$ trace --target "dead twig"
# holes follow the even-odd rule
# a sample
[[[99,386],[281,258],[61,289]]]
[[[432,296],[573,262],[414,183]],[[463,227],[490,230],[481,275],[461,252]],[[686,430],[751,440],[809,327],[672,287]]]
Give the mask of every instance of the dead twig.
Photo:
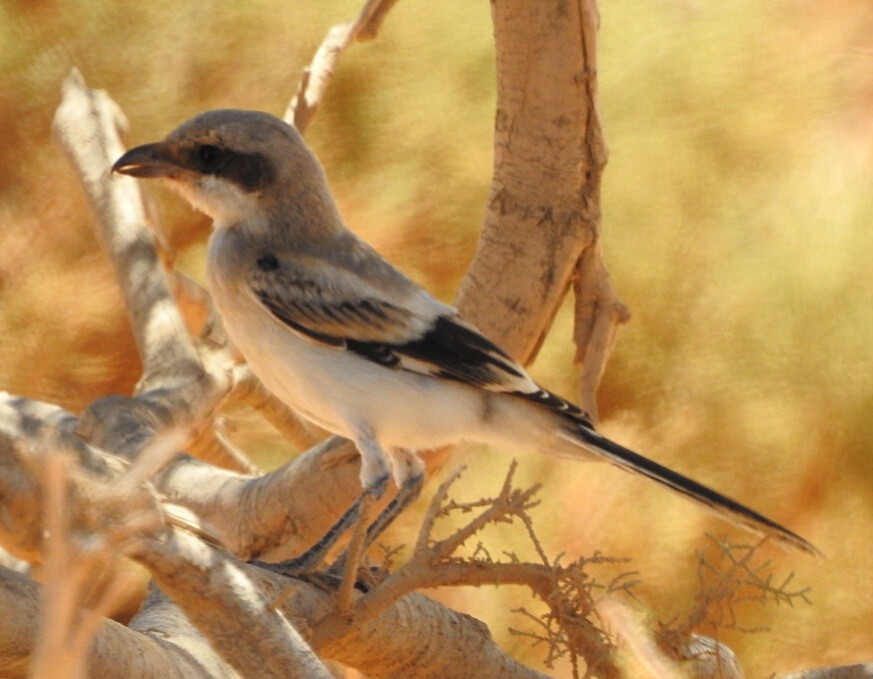
[[[708,535],[717,551],[714,557],[698,551],[697,575],[699,583],[695,606],[685,621],[680,623],[662,624],[656,633],[656,642],[671,658],[693,664],[698,676],[711,676],[725,678],[742,677],[742,672],[733,652],[717,639],[722,630],[736,630],[749,633],[763,630],[742,625],[739,607],[749,604],[761,606],[771,603],[793,606],[799,602],[810,604],[809,587],[793,587],[793,572],[777,581],[771,561],[756,562],[754,557],[765,540],[753,545],[733,545]],[[700,629],[705,630],[711,637],[694,633]]]
[[[375,38],[390,9],[396,4],[397,0],[367,0],[355,19],[332,27],[317,50],[309,66],[304,69],[296,92],[284,114],[284,119],[303,133],[315,115],[338,65],[340,56],[354,41],[368,41]]]
[[[597,667],[600,677],[617,676],[613,645],[599,620],[596,608],[596,598],[630,592],[635,582],[631,578],[636,573],[622,573],[607,584],[602,584],[588,574],[588,568],[594,564],[615,563],[622,561],[597,554],[589,558],[581,558],[566,566],[548,558],[535,532],[529,511],[539,503],[534,499],[539,486],[522,490],[512,486],[517,463],[513,462],[499,492],[495,497],[469,502],[457,502],[449,497],[449,490],[461,474],[462,468],[455,470],[439,487],[428,509],[410,559],[394,573],[380,578],[369,592],[359,597],[350,610],[334,611],[313,628],[313,643],[318,647],[324,644],[335,644],[415,590],[440,586],[513,584],[528,586],[548,607],[547,614],[536,616],[540,633],[529,633],[536,643],[549,642],[547,663],[566,655],[574,665],[583,657],[587,668]],[[510,552],[504,561],[496,561],[480,542],[468,558],[456,553],[464,544],[490,524],[510,523],[517,519],[523,524],[540,563],[526,563]],[[458,514],[474,514],[466,523],[441,540],[434,540],[433,533],[437,519]]]
[[[596,395],[615,341],[618,326],[628,322],[631,316],[629,308],[619,298],[613,286],[604,262],[598,239],[583,252],[577,264],[574,282],[575,310],[574,332],[575,362],[581,364],[580,397],[580,406],[596,424],[598,418]]]

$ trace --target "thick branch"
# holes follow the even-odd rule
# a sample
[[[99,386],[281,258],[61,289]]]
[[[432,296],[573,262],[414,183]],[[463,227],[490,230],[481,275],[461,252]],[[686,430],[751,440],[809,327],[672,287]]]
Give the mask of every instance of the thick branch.
[[[330,679],[331,675],[297,630],[281,612],[274,609],[272,603],[279,591],[270,591],[263,586],[260,569],[242,564],[182,531],[174,530],[159,538],[139,545],[133,554],[140,562],[148,566],[156,582],[185,613],[188,619],[210,641],[213,648],[243,676],[283,679]],[[297,607],[290,613],[296,627],[301,627],[301,611]]]
[[[227,671],[206,642],[184,619],[179,610],[166,604],[162,606],[145,606],[143,613],[133,620],[129,628],[108,620],[100,627],[87,653],[87,660],[90,676],[105,679],[235,679],[236,675]],[[27,675],[36,637],[39,616],[40,588],[32,579],[0,566],[0,610],[8,612],[0,628],[0,675],[9,679],[24,679]],[[161,626],[152,625],[157,618]],[[158,633],[152,637],[151,629]]]
[[[628,319],[627,311],[614,294],[596,245],[600,232],[600,178],[607,156],[596,99],[597,68],[596,53],[597,12],[594,0],[569,3],[553,0],[531,3],[524,0],[496,0],[491,3],[495,40],[497,76],[497,105],[494,146],[494,173],[484,225],[474,259],[459,290],[458,303],[461,313],[523,363],[533,361],[570,284],[577,278],[585,282],[576,288],[585,298],[577,307],[577,328],[588,328],[587,332],[577,332],[577,356],[584,361],[582,403],[593,414],[594,394],[611,346],[615,325]]]
[[[185,610],[186,615],[235,668],[247,676],[319,676],[315,658],[304,639],[288,623],[305,633],[334,606],[332,593],[243,564],[177,528],[145,533],[142,540],[126,541],[126,551],[148,566],[162,587]],[[428,666],[431,676],[457,676],[465,657],[493,669],[485,676],[536,677],[497,650],[483,625],[418,596],[395,603],[385,614],[347,635],[341,643],[324,644],[317,649],[325,655],[355,666],[374,676],[408,676],[414,668]],[[92,525],[83,526],[81,521],[91,516],[103,518],[109,526],[124,526],[123,507],[137,506],[144,489],[133,488],[125,496],[120,517],[99,504],[103,497],[91,489],[96,481],[77,475],[67,506],[73,535],[81,535],[89,544],[102,542],[101,532]],[[153,671],[151,667],[174,661],[171,650],[148,645],[148,658],[142,676],[190,676],[183,673]],[[10,640],[22,636],[20,627],[0,624],[0,648],[18,647]],[[160,634],[167,633],[162,616],[153,612],[149,628]],[[8,498],[12,504],[28,500],[37,514],[39,498],[31,493],[30,498]],[[454,639],[450,649],[431,643],[434,636]],[[26,657],[32,650],[29,645],[23,645],[10,658]],[[28,624],[26,638],[34,637],[35,614]],[[282,600],[282,616],[271,609],[276,600]],[[199,664],[204,662],[199,650],[193,651]],[[96,676],[117,676],[114,669]],[[188,629],[187,635],[199,640],[199,634]],[[36,591],[30,594],[30,605],[35,605]],[[227,669],[209,676],[226,676]],[[135,639],[134,650],[143,644]],[[130,650],[120,651],[122,660]],[[399,634],[397,629],[406,629],[408,634]],[[34,465],[23,464],[25,472]],[[288,587],[297,593],[289,597]],[[111,656],[99,661],[111,663]]]
[[[302,641],[309,636],[311,628],[333,608],[334,600],[331,592],[245,564],[229,560],[182,532],[174,532],[169,538],[148,543],[135,556],[148,565],[159,583],[183,609],[195,625],[218,646],[250,649],[258,654],[249,660],[239,658],[237,651],[228,660],[245,673],[242,663],[251,663],[252,669],[263,668],[250,676],[311,676],[320,675],[288,674],[287,660],[279,662],[286,651],[289,619],[300,632]],[[540,676],[514,662],[494,645],[484,625],[419,595],[412,595],[398,602],[377,618],[353,630],[340,641],[314,644],[320,655],[354,667],[372,677],[468,677],[469,666],[482,667],[481,677],[516,677],[526,679]],[[248,631],[243,631],[225,618],[229,613],[241,619]],[[450,638],[451,644],[434,644],[433,639]],[[192,571],[191,564],[200,565]]]

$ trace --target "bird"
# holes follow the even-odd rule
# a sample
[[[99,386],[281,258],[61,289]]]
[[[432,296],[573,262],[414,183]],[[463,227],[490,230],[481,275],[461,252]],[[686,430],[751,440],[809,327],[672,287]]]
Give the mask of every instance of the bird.
[[[426,470],[418,452],[470,440],[512,450],[521,443],[560,458],[606,461],[626,471],[643,476],[697,502],[731,522],[784,545],[812,554],[821,554],[803,537],[726,495],[681,474],[600,434],[581,408],[539,386],[518,363],[459,314],[402,273],[346,226],[335,202],[323,167],[295,127],[266,112],[222,109],[203,112],[174,129],[164,140],[131,148],[112,165],[112,172],[139,178],[159,178],[214,221],[207,249],[207,277],[212,298],[231,340],[266,388],[306,419],[353,442],[360,453],[362,497],[381,497],[392,477],[400,492],[367,533],[376,533],[419,494]],[[357,502],[318,544],[322,549],[361,515]]]

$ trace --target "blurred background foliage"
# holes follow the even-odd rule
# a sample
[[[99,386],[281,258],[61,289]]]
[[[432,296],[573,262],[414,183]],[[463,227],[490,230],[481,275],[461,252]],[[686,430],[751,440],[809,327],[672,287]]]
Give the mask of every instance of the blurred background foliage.
[[[612,0],[601,3],[600,94],[610,157],[603,185],[604,246],[613,281],[635,315],[620,335],[600,393],[604,431],[749,503],[811,539],[829,556],[826,562],[764,548],[782,574],[796,570],[798,583],[812,586],[813,606],[740,609],[742,626],[770,628],[753,636],[723,629],[720,637],[738,652],[750,677],[820,664],[873,658],[873,549],[868,532],[873,524],[873,228],[873,6],[863,0],[735,0],[725,3],[690,0]],[[140,369],[112,276],[89,227],[89,213],[73,174],[49,136],[61,81],[75,65],[92,87],[106,88],[129,116],[129,144],[155,140],[198,111],[220,107],[256,108],[282,115],[302,70],[331,24],[352,17],[359,4],[350,0],[135,2],[128,0],[3,0],[0,11],[0,388],[78,409],[101,394],[130,392]],[[347,53],[308,137],[327,168],[342,210],[352,226],[416,279],[450,301],[472,256],[490,181],[494,88],[490,15],[486,0],[398,3],[376,44],[356,45]],[[522,458],[521,481],[545,483],[536,517],[549,553],[627,555],[642,577],[636,593],[655,618],[667,621],[689,614],[697,587],[695,549],[707,550],[706,531],[746,539],[678,498],[612,470],[529,457]],[[162,190],[149,187],[161,227],[181,269],[201,277],[208,222]],[[541,653],[504,630],[524,623],[508,611],[526,603],[525,592],[503,589],[438,592],[441,598],[487,620],[501,643],[527,662]],[[571,320],[568,307],[561,312],[533,372],[551,388],[572,398],[576,371],[571,368]],[[458,452],[453,461],[474,464],[457,491],[468,498],[496,491],[507,468],[507,456],[473,447]],[[512,549],[527,557],[518,526],[484,536],[493,554]],[[283,460],[289,452],[267,433],[246,434],[263,459]],[[418,518],[413,511],[394,534],[408,543]]]

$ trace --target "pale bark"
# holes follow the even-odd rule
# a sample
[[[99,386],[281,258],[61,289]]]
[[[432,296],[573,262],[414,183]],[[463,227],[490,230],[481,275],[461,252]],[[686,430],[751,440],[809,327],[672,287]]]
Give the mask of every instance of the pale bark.
[[[495,0],[491,4],[494,27],[497,74],[497,105],[494,146],[494,172],[483,229],[476,254],[462,284],[457,302],[462,314],[516,358],[527,364],[535,358],[560,304],[574,278],[592,282],[577,290],[585,301],[577,305],[577,357],[585,363],[581,398],[583,407],[594,417],[594,395],[607,358],[615,326],[630,316],[613,291],[597,244],[600,234],[600,178],[607,156],[596,98],[597,74],[596,39],[598,19],[595,0],[544,0],[533,3],[523,0]]]
[[[123,478],[126,471],[106,470],[101,474],[73,475],[71,498],[65,505],[71,526],[70,545],[75,550],[79,534],[87,545],[111,540],[108,532],[126,524],[137,537],[133,539],[122,529],[114,546],[144,565],[196,629],[183,633],[195,666],[219,663],[210,676],[234,676],[231,667],[242,676],[309,677],[327,676],[316,654],[350,664],[374,676],[464,676],[465,662],[484,668],[485,676],[535,677],[539,675],[517,664],[496,647],[482,624],[419,596],[397,598],[377,614],[328,637],[317,630],[334,606],[332,591],[290,580],[239,561],[229,553],[209,545],[186,529],[141,521],[130,527],[133,517],[155,503],[156,497],[145,487],[128,489],[123,495],[114,494],[107,480]],[[259,496],[269,496],[287,477],[299,492],[301,481],[284,470],[271,481],[248,479],[184,457],[169,464],[157,486],[176,490],[174,499],[196,507],[197,494],[227,494],[243,499],[228,524],[247,514],[250,528],[255,525]],[[100,459],[101,451],[62,439],[52,440],[32,421],[26,430],[15,431],[20,399],[0,408],[8,450],[4,450],[5,469],[0,470],[0,483],[10,477],[10,470],[16,468],[13,477],[37,477],[47,455],[82,452]],[[37,615],[6,623],[0,618],[0,661],[15,666],[32,651]],[[141,676],[162,677],[164,663],[173,662],[174,649],[137,640],[137,652],[145,657]],[[20,485],[4,497],[4,504],[37,515],[44,500],[36,482]],[[171,631],[166,631],[152,605],[164,610],[167,603],[153,597],[142,611],[151,622],[146,634],[160,636],[179,633],[176,614],[170,617]],[[457,639],[457,647],[434,648],[433,638]],[[204,522],[187,526],[208,536],[215,527]],[[111,663],[111,657],[88,656],[93,668]],[[227,507],[215,512],[202,511],[218,524]],[[200,657],[207,642],[224,660],[220,664],[211,651]],[[36,607],[37,591],[30,591],[27,606]],[[342,452],[342,445],[329,443],[324,450]],[[32,550],[39,550],[39,535],[34,533]],[[195,501],[188,502],[183,489],[187,487]],[[115,668],[98,676],[117,676]],[[202,676],[198,670],[177,676]]]
[[[188,624],[178,609],[164,601],[148,607],[126,627],[107,619],[97,633],[87,655],[90,676],[105,679],[234,679],[239,676],[228,670],[202,636]],[[38,624],[40,588],[32,579],[8,569],[0,568],[0,610],[13,614],[4,615],[0,645],[0,675],[9,679],[22,679],[27,676]],[[66,676],[64,667],[56,667],[56,676]],[[148,632],[152,629],[161,631],[157,636]]]

